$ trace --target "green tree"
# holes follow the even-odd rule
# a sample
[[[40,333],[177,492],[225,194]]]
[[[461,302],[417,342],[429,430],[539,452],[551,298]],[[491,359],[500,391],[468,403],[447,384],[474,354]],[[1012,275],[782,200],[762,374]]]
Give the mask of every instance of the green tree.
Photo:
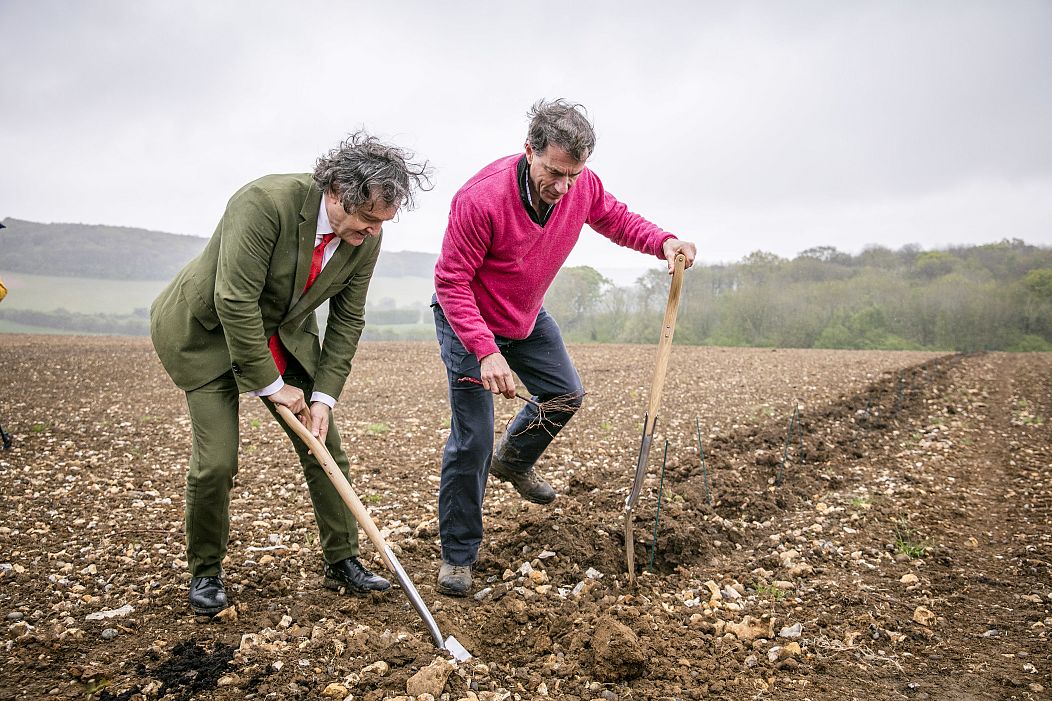
[[[877,268],[888,271],[896,270],[902,268],[902,260],[896,253],[887,247],[876,245],[869,245],[864,248],[862,252],[852,260],[852,264],[861,267]]]
[[[914,273],[919,277],[930,280],[949,274],[955,269],[960,260],[951,254],[941,251],[932,251],[919,254],[913,265]]]
[[[760,285],[764,284],[775,276],[786,260],[772,253],[757,250],[744,257],[738,267],[743,283],[751,285]]]
[[[612,287],[612,282],[590,266],[563,267],[545,296],[545,306],[556,319],[567,336],[574,340],[598,340],[598,331],[594,322],[594,318],[605,290]]]
[[[1020,315],[1019,327],[1022,335],[1032,337],[1028,342],[1018,341],[1013,346],[1022,349],[1033,349],[1039,346],[1036,339],[1052,342],[1052,268],[1036,268],[1029,271],[1015,287],[1014,294],[1016,305]]]
[[[1052,302],[1052,269],[1046,268],[1037,268],[1029,271],[1023,278],[1023,283],[1028,291],[1035,295],[1038,299],[1047,302]]]
[[[825,263],[847,264],[851,261],[851,256],[845,253],[841,252],[836,248],[832,246],[819,246],[806,249],[798,254],[797,258],[810,258]]]

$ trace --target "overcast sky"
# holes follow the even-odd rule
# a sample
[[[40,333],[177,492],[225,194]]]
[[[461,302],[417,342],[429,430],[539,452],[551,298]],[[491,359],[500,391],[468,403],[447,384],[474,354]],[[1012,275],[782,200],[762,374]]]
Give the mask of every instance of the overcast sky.
[[[1014,238],[1052,246],[1052,1],[801,2],[305,2],[0,0],[0,218],[133,226],[176,233],[210,235],[232,191],[261,174],[310,170],[317,157],[359,126],[416,150],[436,167],[436,187],[386,231],[386,249],[438,251],[453,192],[482,165],[523,148],[528,106],[539,97],[565,97],[588,106],[600,139],[589,165],[620,200],[662,227],[696,243],[704,262],[735,261],[757,249],[788,257],[820,244],[856,253],[869,244],[933,248]],[[569,263],[607,268],[636,266],[647,261],[586,229]]]

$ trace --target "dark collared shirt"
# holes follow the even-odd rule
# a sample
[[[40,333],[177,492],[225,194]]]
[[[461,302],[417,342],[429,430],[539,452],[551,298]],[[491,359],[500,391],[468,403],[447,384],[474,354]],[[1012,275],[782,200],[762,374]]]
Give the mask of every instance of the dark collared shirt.
[[[542,227],[547,223],[554,208],[541,200],[539,204],[543,214],[538,214],[536,209],[532,206],[532,197],[529,189],[528,174],[528,164],[526,155],[524,153],[518,162],[517,167],[519,191],[521,201],[532,221]]]

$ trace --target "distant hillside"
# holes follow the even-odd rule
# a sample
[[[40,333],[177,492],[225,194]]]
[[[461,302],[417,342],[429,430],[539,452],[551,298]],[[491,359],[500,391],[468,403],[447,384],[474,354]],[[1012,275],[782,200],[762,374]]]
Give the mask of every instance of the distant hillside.
[[[0,230],[0,269],[10,271],[53,276],[124,280],[162,280],[170,278],[202,249],[205,240],[199,237],[171,234],[137,228],[63,223],[47,224],[8,218],[2,221],[6,228]]]
[[[0,270],[50,276],[121,280],[168,280],[204,248],[206,238],[172,234],[136,228],[62,223],[47,224],[8,218],[2,222],[6,228],[0,229]],[[408,251],[394,252],[382,251],[375,274],[387,277],[432,277],[436,254]]]

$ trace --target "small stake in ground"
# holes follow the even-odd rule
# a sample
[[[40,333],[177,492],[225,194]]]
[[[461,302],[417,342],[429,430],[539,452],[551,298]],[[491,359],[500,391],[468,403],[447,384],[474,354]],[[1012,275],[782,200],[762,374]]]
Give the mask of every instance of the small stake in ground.
[[[649,572],[652,574],[654,570],[654,566],[657,544],[657,539],[663,496],[663,482],[667,458],[669,443],[667,439],[665,441],[661,473],[660,474],[657,506],[649,565]]]
[[[698,446],[698,451],[703,480],[703,484],[705,492],[706,503],[711,506],[714,502],[711,494],[707,469],[700,431],[700,423],[696,417],[696,431]]]
[[[783,452],[783,457],[777,474],[775,480],[775,485],[779,486],[783,483],[784,471],[788,455],[788,447],[790,442],[794,427],[796,428],[799,441],[799,446],[800,462],[804,464],[802,429],[800,428],[798,419],[800,406],[796,405],[789,421]]]

